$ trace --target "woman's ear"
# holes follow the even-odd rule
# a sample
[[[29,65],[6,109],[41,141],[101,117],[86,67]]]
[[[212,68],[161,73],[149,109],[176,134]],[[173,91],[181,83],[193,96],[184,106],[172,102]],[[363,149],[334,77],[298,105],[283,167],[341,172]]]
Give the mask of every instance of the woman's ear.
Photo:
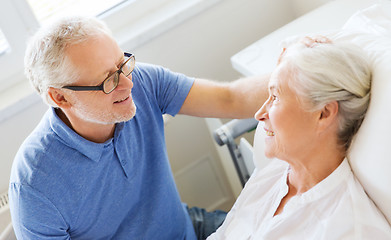
[[[338,115],[339,106],[337,101],[333,101],[325,105],[321,111],[319,117],[319,127],[323,130],[328,130],[330,126],[334,125],[336,123]]]
[[[68,108],[72,105],[67,101],[67,99],[63,92],[59,89],[51,87],[50,86],[48,90],[48,94],[49,96],[56,105],[61,108]]]

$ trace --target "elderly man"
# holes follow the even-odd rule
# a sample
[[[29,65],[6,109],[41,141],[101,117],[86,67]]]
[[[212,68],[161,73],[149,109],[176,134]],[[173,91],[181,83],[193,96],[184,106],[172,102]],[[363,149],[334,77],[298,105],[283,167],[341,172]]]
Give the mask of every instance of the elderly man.
[[[267,78],[254,78],[222,84],[200,79],[193,79],[158,66],[136,63],[134,55],[121,50],[104,24],[95,18],[76,17],[62,19],[39,30],[28,45],[25,60],[26,73],[32,84],[46,102],[52,106],[36,128],[21,146],[15,158],[11,176],[9,193],[12,218],[16,235],[20,239],[187,239],[205,238],[218,227],[206,222],[206,229],[202,228],[195,233],[189,212],[181,202],[169,166],[164,139],[162,114],[184,114],[203,117],[243,118],[252,116],[266,98]],[[250,91],[255,88],[264,89],[264,95],[258,91]],[[213,215],[204,214],[210,217],[214,221]]]

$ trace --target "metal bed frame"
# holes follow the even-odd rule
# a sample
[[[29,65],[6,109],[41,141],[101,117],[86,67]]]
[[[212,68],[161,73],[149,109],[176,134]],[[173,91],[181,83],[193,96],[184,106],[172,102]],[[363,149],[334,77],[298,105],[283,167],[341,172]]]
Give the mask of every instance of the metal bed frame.
[[[222,146],[227,145],[229,151],[231,156],[240,181],[243,187],[253,171],[255,167],[253,161],[253,150],[251,145],[242,137],[239,144],[236,143],[235,139],[247,132],[251,132],[257,127],[258,121],[253,118],[247,119],[235,119],[228,122],[215,130],[213,134],[214,138],[218,145]]]

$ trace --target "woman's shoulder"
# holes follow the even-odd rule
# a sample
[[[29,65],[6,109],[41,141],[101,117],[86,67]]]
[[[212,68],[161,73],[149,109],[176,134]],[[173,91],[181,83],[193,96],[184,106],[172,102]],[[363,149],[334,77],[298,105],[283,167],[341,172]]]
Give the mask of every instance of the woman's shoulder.
[[[355,174],[349,174],[348,178],[344,181],[333,195],[333,197],[327,199],[329,200],[333,199],[333,202],[329,202],[328,210],[323,211],[324,214],[329,214],[328,218],[329,222],[329,227],[332,228],[343,225],[346,227],[340,229],[341,235],[351,236],[354,239],[391,239],[391,228],[384,216],[367,194],[360,183],[354,175]]]

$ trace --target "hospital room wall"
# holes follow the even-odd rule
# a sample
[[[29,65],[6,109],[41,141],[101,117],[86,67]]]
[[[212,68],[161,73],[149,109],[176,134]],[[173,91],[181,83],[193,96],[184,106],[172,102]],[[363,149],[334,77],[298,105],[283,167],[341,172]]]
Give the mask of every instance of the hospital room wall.
[[[224,0],[207,10],[152,40],[134,49],[124,44],[123,48],[134,52],[138,60],[162,65],[171,69],[191,76],[228,81],[235,79],[241,76],[232,69],[229,58],[234,54],[248,45],[295,18],[300,14],[304,13],[307,9],[292,8],[292,4],[305,5],[303,0],[277,0],[273,1],[265,0]],[[221,168],[221,163],[212,140],[204,119],[181,116],[177,116],[168,121],[166,128],[166,136],[168,151],[174,174],[183,199],[191,205],[199,205],[209,209],[216,208],[228,209],[234,201],[234,196],[227,180],[228,177]],[[0,131],[3,135],[0,139],[0,157],[1,161],[0,170],[0,193],[8,189],[9,174],[13,158],[19,146],[23,140],[33,129],[47,108],[36,96],[31,98],[35,103],[30,107],[0,122]],[[322,4],[322,0],[313,1],[307,0],[306,3],[315,2]],[[204,185],[205,181],[209,183],[210,189]]]
[[[328,3],[326,2],[331,2],[332,0],[312,0],[314,1],[308,0],[291,0],[292,4],[292,10],[294,15],[296,16],[300,16],[318,7],[323,4]],[[335,1],[337,1],[338,0],[333,0]]]

